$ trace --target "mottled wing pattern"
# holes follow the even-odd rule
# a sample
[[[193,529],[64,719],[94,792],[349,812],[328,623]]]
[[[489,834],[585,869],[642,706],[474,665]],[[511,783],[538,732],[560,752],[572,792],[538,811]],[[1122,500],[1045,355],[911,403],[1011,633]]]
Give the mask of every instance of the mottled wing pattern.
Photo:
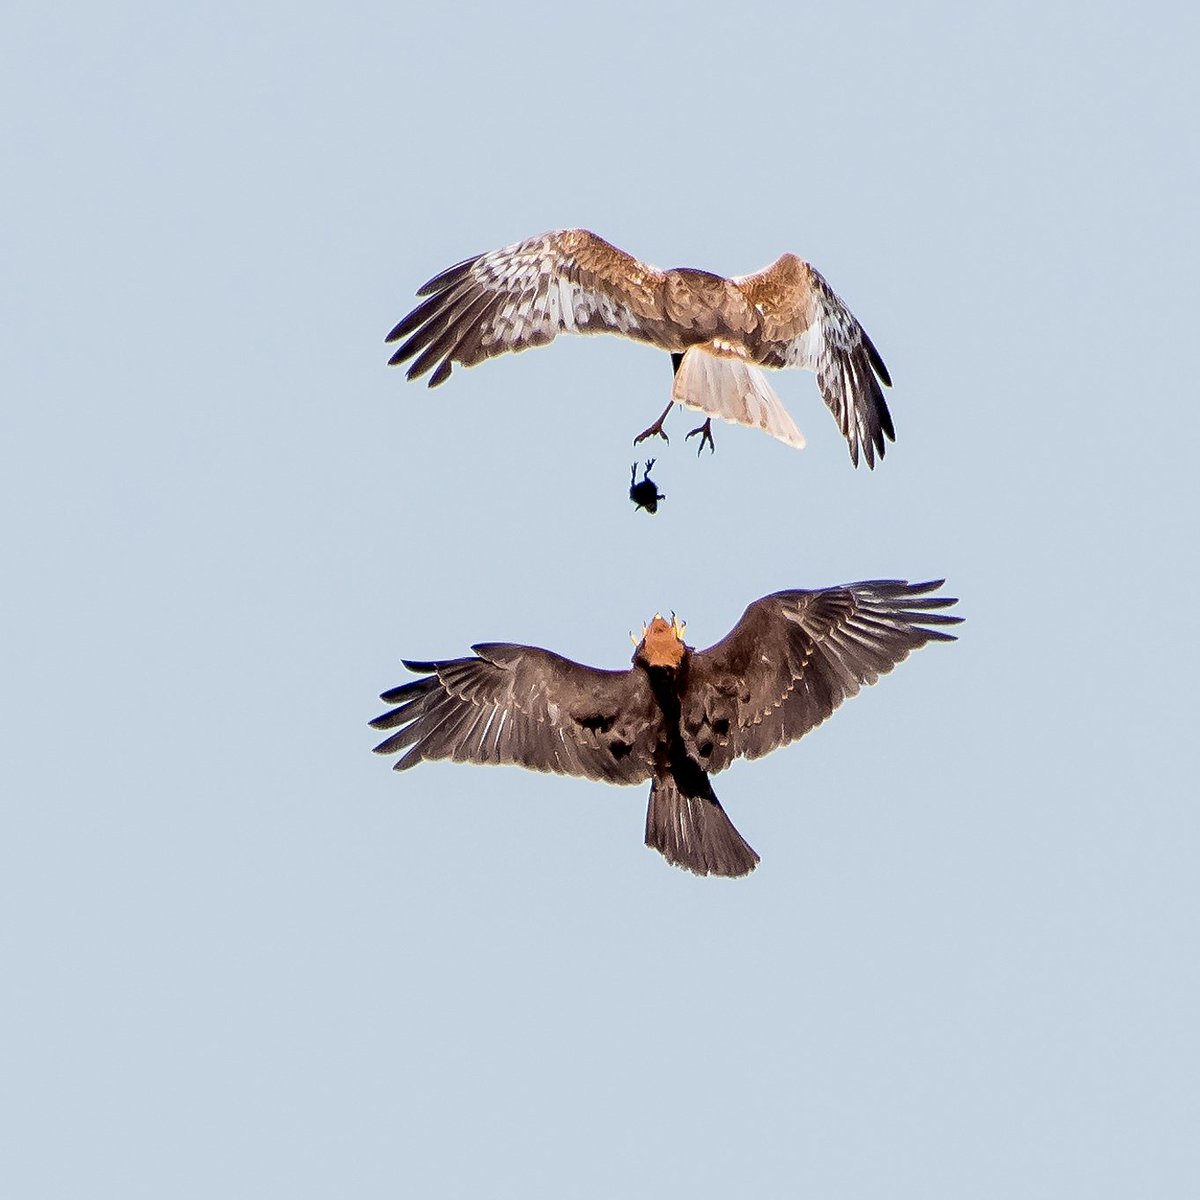
[[[876,680],[928,641],[955,639],[941,627],[959,623],[960,618],[935,611],[955,604],[957,599],[933,594],[943,581],[916,583],[887,580],[860,582],[823,590],[779,592],[751,603],[734,629],[720,643],[691,656],[687,691],[682,705],[681,726],[690,754],[709,771],[720,771],[740,756],[754,759],[797,739],[824,721],[843,701]]]
[[[482,644],[472,647],[477,657],[435,662],[405,662],[408,669],[426,676],[383,693],[382,700],[396,706],[370,723],[376,730],[397,730],[374,749],[382,755],[406,751],[394,767],[402,771],[423,760],[448,759],[459,762],[509,764],[619,784],[635,784],[653,774],[653,752],[661,734],[661,716],[642,671],[605,671],[587,667],[543,649],[509,644]]]
[[[759,312],[762,323],[760,360],[766,365],[814,370],[823,397],[848,444],[852,461],[857,467],[861,450],[869,468],[886,453],[886,439],[894,440],[894,427],[880,384],[891,386],[891,379],[879,353],[856,318],[814,267],[790,253],[759,273],[735,280]]]
[[[617,333],[642,341],[657,342],[666,328],[663,312],[662,273],[585,230],[566,230],[547,233],[458,263],[425,284],[417,294],[428,297],[393,328],[385,341],[390,343],[405,339],[389,361],[393,366],[415,358],[406,375],[413,380],[433,369],[428,386],[436,386],[448,378],[455,362],[469,367],[498,354],[546,344],[560,333]]]

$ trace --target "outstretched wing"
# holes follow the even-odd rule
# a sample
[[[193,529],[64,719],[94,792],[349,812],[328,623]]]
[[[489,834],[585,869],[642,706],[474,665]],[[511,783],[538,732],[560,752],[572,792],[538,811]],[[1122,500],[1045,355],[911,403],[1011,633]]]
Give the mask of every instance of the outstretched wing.
[[[397,730],[375,748],[377,754],[407,751],[394,766],[402,771],[425,759],[513,765],[621,784],[635,784],[651,777],[662,720],[644,671],[606,671],[587,667],[545,650],[512,644],[482,644],[472,647],[477,657],[435,662],[404,662],[407,668],[426,677],[384,692],[381,699],[396,706],[369,723],[378,730]]]
[[[428,386],[436,386],[449,377],[454,362],[470,366],[502,353],[546,344],[560,333],[615,333],[654,343],[668,327],[663,311],[663,274],[585,230],[566,230],[547,233],[461,262],[428,281],[417,294],[429,297],[394,327],[385,340],[390,343],[406,338],[388,362],[393,366],[418,356],[406,373],[411,381],[435,367]]]
[[[782,591],[750,604],[736,626],[720,643],[691,656],[687,689],[682,705],[681,726],[690,754],[709,771],[720,771],[738,757],[756,758],[799,738],[825,720],[846,699],[888,672],[926,642],[956,640],[941,627],[959,623],[962,619],[936,611],[957,603],[957,599],[933,594],[943,581],[916,583],[884,579],[813,591]]]
[[[759,361],[771,366],[804,368],[816,372],[819,389],[847,441],[852,461],[857,467],[861,450],[869,467],[885,455],[886,439],[894,440],[894,427],[880,384],[891,386],[891,379],[879,353],[857,320],[815,267],[789,253],[761,272],[734,280],[761,315]]]

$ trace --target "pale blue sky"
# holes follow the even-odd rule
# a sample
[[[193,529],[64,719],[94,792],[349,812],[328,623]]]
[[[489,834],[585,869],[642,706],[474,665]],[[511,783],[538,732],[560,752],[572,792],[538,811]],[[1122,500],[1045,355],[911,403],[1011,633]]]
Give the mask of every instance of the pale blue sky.
[[[4,19],[0,104],[6,179],[0,326],[5,546],[3,944],[0,1192],[12,1197],[657,1197],[1170,1198],[1200,1195],[1200,973],[1196,957],[1200,831],[1194,778],[1196,534],[1197,19],[1193,5],[449,6],[23,5]],[[758,594],[875,576],[944,576],[968,620],[958,644],[925,649],[798,745],[718,777],[717,792],[764,862],[747,881],[695,880],[641,846],[645,792],[508,771],[431,764],[399,777],[369,752],[378,691],[405,678],[398,658],[457,655],[480,639],[536,642],[602,667],[628,662],[628,632],[658,610],[678,609],[698,647],[716,641]],[[816,263],[864,323],[891,369],[897,442],[877,472],[855,471],[808,374],[773,380],[810,442],[804,452],[722,425],[716,455],[697,462],[678,414],[654,475],[670,499],[653,519],[628,505],[629,440],[664,404],[671,372],[663,354],[618,340],[574,339],[456,374],[434,393],[387,369],[383,335],[442,266],[545,229],[584,224],[651,262],[742,274],[791,249]]]

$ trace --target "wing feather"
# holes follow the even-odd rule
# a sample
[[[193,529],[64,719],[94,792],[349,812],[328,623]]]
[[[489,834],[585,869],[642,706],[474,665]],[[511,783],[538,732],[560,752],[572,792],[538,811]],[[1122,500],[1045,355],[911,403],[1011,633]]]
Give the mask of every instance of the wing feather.
[[[460,343],[466,340],[471,331],[491,315],[498,306],[498,298],[486,292],[469,293],[460,303],[446,306],[439,315],[440,319],[430,320],[417,329],[392,358],[391,363],[395,365],[417,355],[407,373],[408,378],[414,379],[426,373]]]
[[[388,362],[394,366],[416,358],[406,374],[414,380],[438,365],[429,382],[432,387],[449,376],[453,362],[470,367],[492,356],[548,343],[560,333],[613,333],[661,345],[671,326],[664,313],[664,274],[585,230],[563,230],[544,234],[458,263],[428,281],[417,294],[427,298],[399,322],[386,337],[388,344],[404,340]]]
[[[842,702],[893,669],[914,650],[934,640],[955,640],[943,627],[959,623],[961,618],[937,611],[957,603],[957,599],[935,593],[943,580],[913,584],[896,580],[877,580],[812,591],[782,591],[753,602],[723,641],[691,656],[687,689],[682,705],[681,726],[690,753],[710,771],[720,771],[738,757],[756,758],[802,736],[825,720]]]
[[[892,386],[890,376],[874,344],[845,304],[814,266],[788,253],[762,271],[734,280],[759,313],[761,326],[757,348],[758,360],[766,365],[809,369],[816,374],[820,392],[847,442],[853,464],[857,467],[861,451],[869,468],[886,453],[886,440],[894,440],[894,425],[880,385]]]
[[[404,664],[425,676],[382,693],[382,700],[395,706],[370,723],[377,730],[397,730],[374,748],[381,754],[405,753],[394,766],[402,771],[424,760],[511,764],[621,784],[634,784],[652,777],[655,749],[662,737],[662,719],[644,671],[599,671],[538,648],[506,644],[476,645],[474,658]]]

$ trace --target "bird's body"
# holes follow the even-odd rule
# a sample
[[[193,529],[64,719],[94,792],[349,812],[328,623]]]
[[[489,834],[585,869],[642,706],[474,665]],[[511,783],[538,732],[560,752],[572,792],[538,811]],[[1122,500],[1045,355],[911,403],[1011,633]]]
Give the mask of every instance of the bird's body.
[[[636,477],[637,463],[633,464],[631,468],[631,483],[629,491],[629,497],[637,509],[643,509],[652,514],[657,512],[658,503],[667,498],[665,494],[659,492],[656,484],[649,476],[649,471],[654,465],[656,459],[650,459],[645,462],[643,479],[639,482]]]
[[[739,757],[756,758],[800,737],[827,718],[840,704],[930,640],[954,640],[941,628],[960,619],[937,611],[957,601],[933,593],[941,582],[872,581],[813,591],[783,591],[753,602],[726,639],[699,653],[684,643],[682,624],[656,617],[644,630],[628,671],[594,669],[539,648],[506,644],[478,644],[473,658],[404,664],[424,677],[382,694],[394,707],[371,723],[376,729],[397,730],[375,748],[381,755],[406,751],[394,766],[402,771],[425,759],[516,765],[618,784],[651,783],[645,841],[673,863],[701,875],[744,876],[760,861],[722,809],[709,779]]]
[[[791,253],[756,274],[731,279],[689,267],[660,272],[586,230],[560,230],[463,261],[428,281],[417,294],[427,298],[394,327],[386,341],[403,341],[389,362],[396,365],[414,359],[407,375],[412,380],[432,371],[430,387],[446,381],[455,362],[469,367],[498,354],[546,344],[562,333],[617,333],[671,352],[675,371],[671,400],[731,422],[757,427],[788,444],[803,448],[804,438],[759,368],[806,368],[816,373],[820,390],[845,437],[855,466],[861,450],[871,468],[895,430],[879,384],[891,385],[887,370],[865,331],[817,270]],[[646,433],[661,433],[661,418]]]

